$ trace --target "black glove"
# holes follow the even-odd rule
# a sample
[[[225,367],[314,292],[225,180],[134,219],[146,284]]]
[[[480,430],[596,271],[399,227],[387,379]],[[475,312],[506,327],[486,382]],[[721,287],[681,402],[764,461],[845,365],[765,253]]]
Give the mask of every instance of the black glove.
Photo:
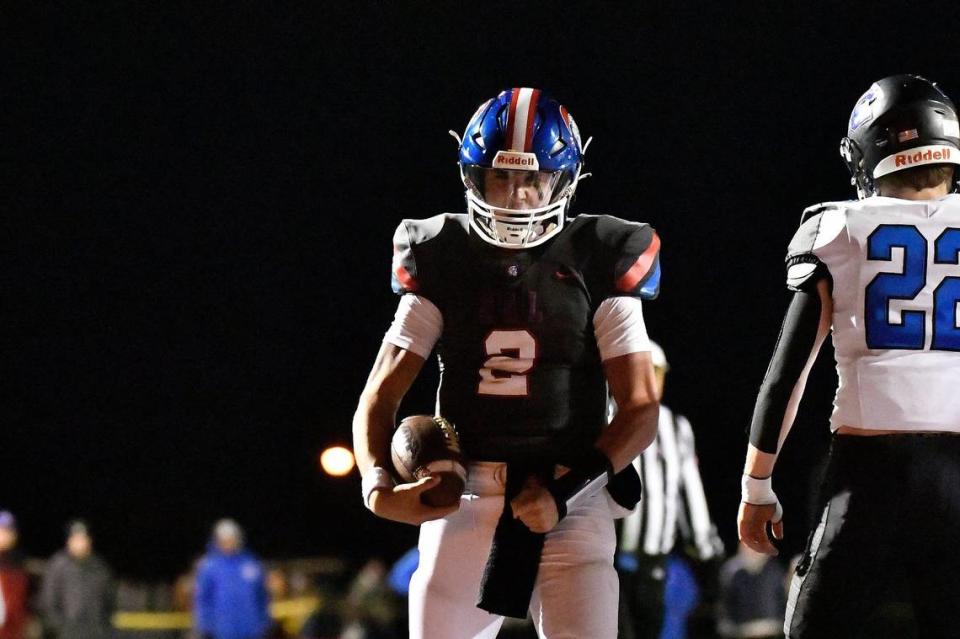
[[[593,446],[571,469],[568,473],[559,478],[551,480],[546,487],[555,500],[560,520],[566,516],[569,508],[577,503],[580,498],[591,495],[611,481],[614,476],[612,464],[605,454]]]

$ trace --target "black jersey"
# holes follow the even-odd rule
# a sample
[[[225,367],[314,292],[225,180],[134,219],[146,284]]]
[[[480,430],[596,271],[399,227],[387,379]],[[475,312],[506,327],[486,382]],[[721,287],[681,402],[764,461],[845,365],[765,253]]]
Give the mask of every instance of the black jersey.
[[[475,460],[543,459],[553,461],[569,459],[594,442],[605,422],[606,384],[591,320],[600,304],[614,295],[654,299],[660,287],[659,240],[650,225],[625,221],[609,216],[576,216],[560,234],[542,246],[523,250],[495,248],[469,232],[466,214],[446,214],[423,220],[403,220],[394,237],[393,288],[399,294],[414,293],[430,300],[443,314],[443,331],[437,347],[441,372],[437,411],[456,424],[465,456]]]

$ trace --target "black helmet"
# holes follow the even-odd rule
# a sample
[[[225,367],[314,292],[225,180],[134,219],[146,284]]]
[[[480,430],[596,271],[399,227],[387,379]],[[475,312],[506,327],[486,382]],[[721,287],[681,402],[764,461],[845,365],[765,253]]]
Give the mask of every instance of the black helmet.
[[[960,164],[960,131],[956,109],[952,101],[932,82],[920,76],[906,74],[890,76],[876,82],[859,99],[850,117],[847,136],[841,140],[840,152],[852,176],[851,183],[857,187],[858,195],[861,199],[876,194],[875,179],[897,171],[921,165],[945,163]]]

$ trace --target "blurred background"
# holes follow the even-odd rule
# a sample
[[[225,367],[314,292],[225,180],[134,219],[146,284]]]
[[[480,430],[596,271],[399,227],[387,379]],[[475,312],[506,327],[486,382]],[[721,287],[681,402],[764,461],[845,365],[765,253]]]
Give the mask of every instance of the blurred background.
[[[129,584],[173,584],[202,553],[213,521],[227,515],[241,522],[254,551],[275,562],[318,557],[309,572],[347,583],[372,559],[388,567],[416,542],[416,529],[375,519],[361,504],[358,475],[334,477],[321,470],[320,455],[327,447],[350,444],[350,422],[357,398],[396,303],[389,289],[390,236],[400,219],[465,209],[450,129],[460,131],[478,104],[508,86],[543,86],[569,107],[585,137],[594,136],[573,212],[607,213],[653,224],[662,238],[663,294],[645,310],[650,334],[667,350],[672,367],[664,401],[691,418],[707,499],[729,553],[734,553],[740,471],[752,407],[788,299],[781,260],[805,205],[854,195],[836,150],[852,106],[875,79],[894,73],[920,73],[960,96],[960,77],[952,44],[959,17],[938,3],[884,11],[875,3],[444,3],[131,3],[102,0],[90,3],[4,3],[0,8],[3,62],[0,72],[0,173],[3,177],[0,336],[4,399],[0,406],[0,507],[16,513],[22,551],[45,559],[63,545],[65,522],[80,515],[91,523],[98,552]],[[787,513],[784,557],[801,551],[809,528],[813,461],[826,450],[834,377],[829,346],[820,356],[793,434],[778,467],[777,489]],[[402,414],[432,411],[436,374],[433,364],[408,396]]]

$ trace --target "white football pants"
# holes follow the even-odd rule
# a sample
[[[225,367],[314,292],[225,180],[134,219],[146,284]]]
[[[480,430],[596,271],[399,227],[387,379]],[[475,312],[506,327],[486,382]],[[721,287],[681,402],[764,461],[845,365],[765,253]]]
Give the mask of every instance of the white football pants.
[[[480,583],[504,500],[506,464],[478,461],[469,466],[466,488],[458,511],[442,519],[421,525],[419,541],[420,562],[409,584],[410,639],[494,639],[504,619],[476,607]],[[529,611],[542,639],[617,639],[618,581],[613,564],[616,540],[613,519],[606,491],[601,491],[576,507],[547,534]]]

